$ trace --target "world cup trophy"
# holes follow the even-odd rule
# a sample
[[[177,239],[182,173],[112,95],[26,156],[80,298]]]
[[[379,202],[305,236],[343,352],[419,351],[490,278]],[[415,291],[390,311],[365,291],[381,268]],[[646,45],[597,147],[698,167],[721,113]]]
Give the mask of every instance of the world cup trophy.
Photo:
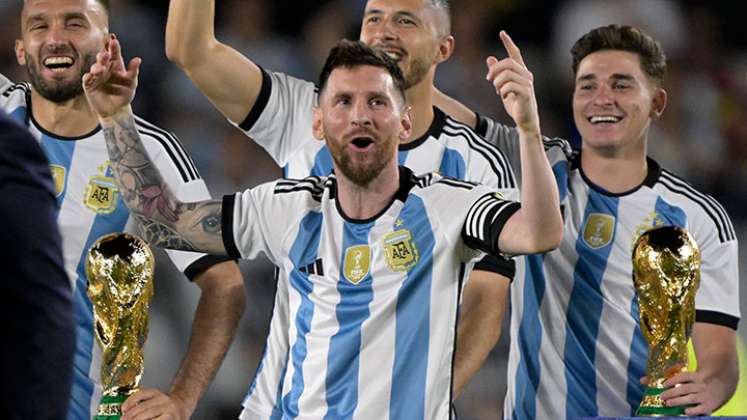
[[[700,250],[687,230],[672,225],[649,230],[641,235],[633,248],[633,278],[638,298],[640,313],[640,327],[649,345],[646,373],[648,382],[644,395],[636,414],[638,416],[673,416],[684,415],[685,406],[667,407],[660,395],[665,390],[663,383],[677,373],[687,371],[688,352],[687,345],[695,319],[695,295],[700,282]]]
[[[103,391],[95,420],[115,420],[121,417],[121,405],[138,387],[142,376],[144,363],[143,350],[148,330],[148,308],[153,295],[154,257],[146,242],[135,236],[121,233],[114,233],[99,238],[89,250],[86,261],[86,271],[88,278],[88,295],[92,303],[95,327],[95,335],[102,351],[100,372]]]

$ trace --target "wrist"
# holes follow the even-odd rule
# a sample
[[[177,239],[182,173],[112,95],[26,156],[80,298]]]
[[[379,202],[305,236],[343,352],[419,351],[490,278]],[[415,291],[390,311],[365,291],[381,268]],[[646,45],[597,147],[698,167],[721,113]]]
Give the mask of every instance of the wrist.
[[[127,118],[131,117],[132,113],[131,105],[129,104],[115,111],[111,114],[105,116],[100,114],[98,116],[102,128],[105,128],[115,126],[117,122]]]
[[[197,404],[197,400],[186,395],[181,394],[179,391],[173,390],[169,394],[171,399],[173,400],[179,411],[181,415],[181,418],[190,418],[195,409]]]

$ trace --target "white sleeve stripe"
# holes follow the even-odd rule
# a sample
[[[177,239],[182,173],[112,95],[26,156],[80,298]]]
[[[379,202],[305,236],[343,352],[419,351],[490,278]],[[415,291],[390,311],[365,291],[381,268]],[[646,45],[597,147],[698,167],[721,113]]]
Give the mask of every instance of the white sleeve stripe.
[[[158,142],[164,148],[173,164],[176,166],[182,178],[185,183],[199,179],[199,174],[197,174],[195,169],[190,167],[189,162],[184,159],[184,151],[179,147],[175,147],[173,141],[169,141],[167,137],[159,133],[139,125],[137,128],[139,133],[143,135],[147,135]]]
[[[487,142],[468,128],[469,127],[452,124],[447,118],[447,123],[444,127],[444,132],[450,135],[464,138],[469,146],[485,158],[491,166],[494,172],[498,177],[501,183],[498,187],[505,188],[516,188],[516,182],[511,167],[502,153],[493,145]]]
[[[702,193],[694,188],[686,182],[672,173],[664,169],[663,174],[674,183],[689,191],[703,200],[705,200],[704,204],[708,203],[720,215],[720,219],[723,225],[728,231],[732,239],[736,239],[735,231],[726,211],[718,201],[710,195]]]
[[[486,230],[485,225],[486,220],[491,211],[494,208],[501,205],[501,203],[497,201],[491,201],[485,205],[477,218],[478,220],[477,225],[479,229],[478,234],[479,234],[478,238],[481,240],[485,240],[487,234]]]
[[[491,197],[488,195],[486,195],[477,200],[473,205],[468,214],[467,234],[474,237],[479,237],[479,226],[477,222],[477,216],[481,211],[485,203],[490,201]]]
[[[139,117],[136,117],[136,122],[139,130],[147,132],[158,139],[171,150],[180,157],[180,162],[189,174],[192,181],[200,178],[199,174],[191,158],[181,143],[173,134],[154,125],[146,121]]]

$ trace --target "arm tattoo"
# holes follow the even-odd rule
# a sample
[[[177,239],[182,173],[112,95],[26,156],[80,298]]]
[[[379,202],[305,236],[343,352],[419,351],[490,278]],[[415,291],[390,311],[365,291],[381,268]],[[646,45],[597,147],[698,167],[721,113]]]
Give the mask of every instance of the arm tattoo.
[[[194,203],[183,203],[179,201],[150,159],[138,132],[133,116],[129,114],[117,114],[111,122],[103,125],[103,132],[106,140],[113,171],[125,202],[140,224],[143,236],[151,245],[173,249],[219,253],[225,253],[222,240],[221,213],[221,202],[217,200]]]

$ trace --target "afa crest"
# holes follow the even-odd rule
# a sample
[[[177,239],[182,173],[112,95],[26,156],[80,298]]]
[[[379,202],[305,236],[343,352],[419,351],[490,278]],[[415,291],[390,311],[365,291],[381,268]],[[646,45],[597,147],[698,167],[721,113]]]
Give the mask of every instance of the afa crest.
[[[66,171],[64,167],[59,165],[49,164],[51,171],[55,189],[55,196],[58,197],[61,195],[64,190],[66,182]]]
[[[583,231],[583,240],[591,249],[598,249],[607,245],[612,241],[614,234],[615,222],[615,218],[611,215],[600,213],[590,213]]]
[[[398,271],[402,272],[407,271],[417,264],[419,257],[417,248],[412,240],[412,236],[409,230],[404,229],[398,230],[386,235],[383,239],[383,244],[387,263],[390,269],[394,271]]]
[[[344,258],[343,273],[346,279],[353,284],[357,284],[368,275],[370,271],[371,251],[369,245],[358,245],[348,248],[345,252]]]
[[[86,207],[95,212],[101,214],[107,214],[111,213],[115,210],[117,205],[119,192],[117,187],[113,178],[100,175],[90,177],[84,196],[84,203]]]

